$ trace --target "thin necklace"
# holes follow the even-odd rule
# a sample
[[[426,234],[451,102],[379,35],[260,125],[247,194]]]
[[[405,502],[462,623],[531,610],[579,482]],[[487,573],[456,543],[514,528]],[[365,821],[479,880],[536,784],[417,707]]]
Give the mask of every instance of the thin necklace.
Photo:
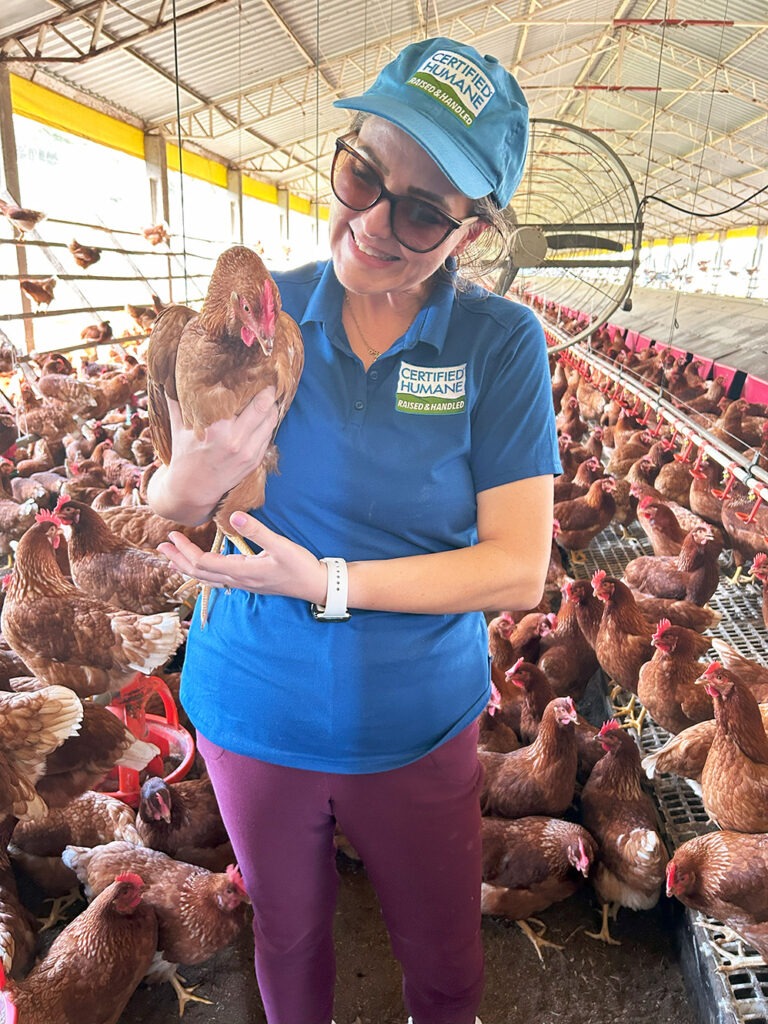
[[[365,336],[356,317],[347,293],[345,293],[345,301],[359,335],[369,355],[373,357],[373,363],[382,355],[381,351],[374,348],[370,345]]]

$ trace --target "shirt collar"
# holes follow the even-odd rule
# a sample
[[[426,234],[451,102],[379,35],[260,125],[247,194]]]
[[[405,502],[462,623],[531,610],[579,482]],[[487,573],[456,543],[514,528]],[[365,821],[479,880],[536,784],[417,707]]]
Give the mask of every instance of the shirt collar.
[[[429,344],[439,351],[443,349],[455,297],[452,281],[441,274],[426,303],[409,328],[400,347],[410,349],[423,342]],[[310,297],[299,324],[318,322],[323,324],[325,332],[333,343],[341,346],[341,339],[345,338],[341,318],[342,305],[344,298],[344,290],[335,274],[332,262],[328,260],[318,283]],[[344,350],[348,349],[348,344],[344,344]]]

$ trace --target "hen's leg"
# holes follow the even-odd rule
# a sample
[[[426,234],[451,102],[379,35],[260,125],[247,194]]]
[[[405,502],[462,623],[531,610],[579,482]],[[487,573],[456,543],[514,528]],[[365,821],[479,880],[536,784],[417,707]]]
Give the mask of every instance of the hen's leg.
[[[179,1004],[179,1016],[182,1017],[188,1002],[197,1002],[212,1005],[212,1000],[194,995],[194,989],[199,986],[185,987],[182,983],[185,979],[181,978],[175,970],[167,979],[172,986],[177,996]]]
[[[516,920],[515,922],[534,946],[539,959],[543,963],[543,957],[541,951],[541,947],[547,947],[562,950],[563,946],[544,939],[543,936],[546,930],[544,923],[538,919],[532,917],[525,920]],[[534,925],[537,927],[530,927]]]
[[[599,933],[594,933],[586,931],[584,934],[597,940],[605,942],[612,945],[621,945],[619,941],[612,938],[610,934],[608,922],[609,914],[611,907],[611,903],[604,903],[602,907],[602,926]]]
[[[47,918],[39,918],[40,930],[43,931],[53,927],[59,922],[65,919],[64,915],[64,911],[82,899],[79,885],[68,893],[59,897],[48,899],[44,902],[51,902],[51,908]]]

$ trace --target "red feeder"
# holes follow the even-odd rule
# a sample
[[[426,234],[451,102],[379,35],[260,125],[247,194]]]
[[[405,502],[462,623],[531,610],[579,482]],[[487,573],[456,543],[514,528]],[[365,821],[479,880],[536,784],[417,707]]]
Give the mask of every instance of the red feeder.
[[[120,693],[113,703],[108,706],[110,711],[116,715],[137,738],[155,744],[160,750],[160,754],[149,763],[146,770],[171,784],[186,777],[192,766],[195,754],[195,743],[190,733],[179,724],[177,709],[169,688],[160,677],[143,675],[139,673]],[[118,787],[116,791],[103,784],[104,791],[134,807],[139,804],[140,781],[138,771],[118,765],[107,777],[105,783],[116,778]],[[155,692],[160,696],[164,710],[164,716],[146,713],[146,704]],[[166,776],[164,760],[171,757],[179,760],[178,765]]]

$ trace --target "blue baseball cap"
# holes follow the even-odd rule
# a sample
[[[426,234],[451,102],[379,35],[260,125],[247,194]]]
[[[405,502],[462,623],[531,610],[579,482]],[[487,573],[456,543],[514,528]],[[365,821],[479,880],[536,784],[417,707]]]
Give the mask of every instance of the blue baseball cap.
[[[408,45],[380,73],[363,95],[334,101],[334,106],[374,114],[396,125],[422,146],[454,186],[469,198],[476,199],[490,194],[502,209],[507,206],[523,175],[528,145],[528,105],[516,79],[492,56],[482,56],[472,47],[444,37],[436,37]]]

